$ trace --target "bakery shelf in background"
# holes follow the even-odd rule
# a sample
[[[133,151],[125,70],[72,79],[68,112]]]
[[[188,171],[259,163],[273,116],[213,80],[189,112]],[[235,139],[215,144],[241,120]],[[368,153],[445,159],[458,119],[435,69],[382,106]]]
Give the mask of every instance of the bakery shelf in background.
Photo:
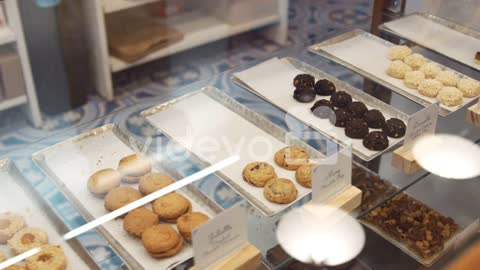
[[[102,1],[103,5],[103,9],[106,14],[128,9],[147,4],[155,2],[160,0],[104,0]]]

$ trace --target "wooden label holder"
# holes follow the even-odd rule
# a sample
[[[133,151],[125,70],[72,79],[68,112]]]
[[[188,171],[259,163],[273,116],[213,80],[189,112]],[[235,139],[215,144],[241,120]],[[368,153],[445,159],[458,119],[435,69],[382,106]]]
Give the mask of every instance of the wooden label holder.
[[[476,126],[480,127],[480,99],[479,102],[475,104],[468,108],[466,114],[466,121]]]
[[[400,170],[406,174],[413,174],[420,170],[421,168],[416,161],[413,155],[411,150],[409,150],[405,151],[404,146],[397,148],[393,153],[392,158],[392,163],[391,161],[392,166]]]
[[[261,252],[253,244],[247,243],[243,248],[236,250],[230,254],[219,261],[215,263],[208,268],[210,270],[251,270],[260,269],[261,265]],[[188,270],[196,270],[198,269],[194,266]]]
[[[362,191],[355,186],[351,186],[344,191],[326,201],[323,205],[326,205],[335,208],[341,209],[346,211],[351,212],[361,205],[362,199]],[[308,208],[311,207],[312,203],[311,201],[306,204],[302,207]]]

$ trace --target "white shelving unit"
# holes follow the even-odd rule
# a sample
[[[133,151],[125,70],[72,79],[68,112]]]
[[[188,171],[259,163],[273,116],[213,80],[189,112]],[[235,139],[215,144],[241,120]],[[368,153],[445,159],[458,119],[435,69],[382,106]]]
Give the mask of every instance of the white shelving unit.
[[[133,63],[127,63],[117,58],[110,56],[108,50],[108,43],[106,35],[105,17],[110,13],[136,7],[157,1],[155,0],[86,0],[84,4],[89,43],[95,79],[95,86],[100,95],[109,100],[114,99],[114,91],[112,85],[112,73],[118,72],[145,63],[168,56],[212,42],[265,26],[264,35],[280,44],[285,44],[287,40],[288,14],[288,0],[276,0],[278,9],[276,13],[270,14],[239,24],[229,24],[202,10],[196,10],[175,16],[168,20],[169,25],[183,33],[184,36],[182,40],[167,47],[154,52]]]

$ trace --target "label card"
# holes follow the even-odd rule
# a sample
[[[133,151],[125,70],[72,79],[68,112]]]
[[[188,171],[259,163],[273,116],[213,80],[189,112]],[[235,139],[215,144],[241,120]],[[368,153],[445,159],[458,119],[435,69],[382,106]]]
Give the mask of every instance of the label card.
[[[435,132],[439,109],[438,102],[430,106],[423,109],[410,116],[408,122],[404,142],[404,152],[411,150],[416,140],[422,136],[427,135],[434,134]]]
[[[351,148],[344,148],[334,155],[325,159],[317,161],[318,166],[314,167],[312,173],[312,202],[316,204],[322,204],[331,197],[341,191],[351,186],[352,162],[352,157]]]
[[[206,269],[214,263],[229,255],[236,250],[244,247],[248,242],[248,218],[246,208],[242,203],[238,203],[238,204],[226,210],[214,218],[203,224],[192,232],[192,239],[195,265],[196,269],[201,270]]]

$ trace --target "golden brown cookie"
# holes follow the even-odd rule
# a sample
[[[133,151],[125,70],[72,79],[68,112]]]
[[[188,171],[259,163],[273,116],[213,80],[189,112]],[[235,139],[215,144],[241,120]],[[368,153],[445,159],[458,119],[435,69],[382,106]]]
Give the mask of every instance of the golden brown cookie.
[[[181,216],[181,217],[177,219],[177,227],[180,233],[186,241],[191,242],[192,240],[192,231],[199,226],[209,220],[208,216],[200,212],[192,212]]]
[[[40,252],[26,259],[26,265],[28,270],[62,270],[66,269],[67,261],[64,253],[60,246],[43,246]]]
[[[6,260],[6,258],[3,252],[1,250],[0,252],[0,263]]]
[[[96,172],[92,175],[90,177],[88,180],[87,186],[90,192],[94,194],[97,197],[103,197],[110,191],[115,188],[120,186],[121,178],[121,174],[117,171],[111,168],[107,168]]]
[[[121,174],[124,181],[128,183],[137,183],[144,174],[150,173],[152,169],[152,165],[150,161],[137,154],[132,154],[132,155],[122,158],[119,162],[118,166],[118,170]]]
[[[145,229],[154,225],[158,224],[158,216],[154,213],[145,207],[141,207],[133,210],[129,212],[126,216],[124,220],[123,227],[126,232],[132,235],[137,237],[141,237]]]
[[[142,197],[141,193],[137,190],[130,187],[117,187],[109,192],[105,197],[105,200],[104,205],[107,210],[112,211],[116,210],[137,200],[141,198],[143,198]]]
[[[297,170],[295,174],[296,181],[301,185],[304,187],[309,188],[313,187],[312,186],[312,173],[313,165],[301,165]]]
[[[287,179],[280,178],[276,178],[271,180],[267,182],[264,188],[264,195],[266,199],[272,202],[282,204],[286,204],[292,202],[297,198],[298,192],[293,182]]]
[[[274,168],[266,162],[252,162],[247,164],[243,171],[243,179],[248,183],[255,186],[260,187],[264,187],[265,183],[274,178],[276,178],[276,174]]]
[[[27,268],[23,266],[19,265],[12,265],[10,266],[5,268],[4,270],[27,270]]]
[[[172,256],[177,254],[183,246],[183,241],[175,229],[168,225],[163,224],[159,224],[150,227],[146,229],[142,235],[142,242],[144,247],[151,256],[159,258]]]
[[[302,165],[308,164],[309,155],[302,147],[296,146],[289,146],[291,147],[286,147],[280,150],[275,154],[274,159],[276,164],[281,167],[288,170],[295,170]]]
[[[28,227],[19,231],[8,241],[8,245],[12,250],[16,254],[20,254],[29,250],[36,247],[42,246],[48,244],[48,237],[47,233],[39,229],[33,228],[28,228]]]
[[[13,237],[13,235],[21,229],[25,227],[25,221],[23,217],[13,213],[8,212],[0,214],[0,244],[5,244],[9,239]]]
[[[159,190],[175,182],[174,181],[174,180],[168,176],[160,173],[150,173],[141,177],[139,184],[139,189],[142,194],[147,195]]]
[[[177,193],[170,193],[159,198],[153,202],[153,211],[159,216],[160,220],[171,223],[176,223],[177,219],[181,216],[187,213],[191,212],[191,202],[183,196]]]

